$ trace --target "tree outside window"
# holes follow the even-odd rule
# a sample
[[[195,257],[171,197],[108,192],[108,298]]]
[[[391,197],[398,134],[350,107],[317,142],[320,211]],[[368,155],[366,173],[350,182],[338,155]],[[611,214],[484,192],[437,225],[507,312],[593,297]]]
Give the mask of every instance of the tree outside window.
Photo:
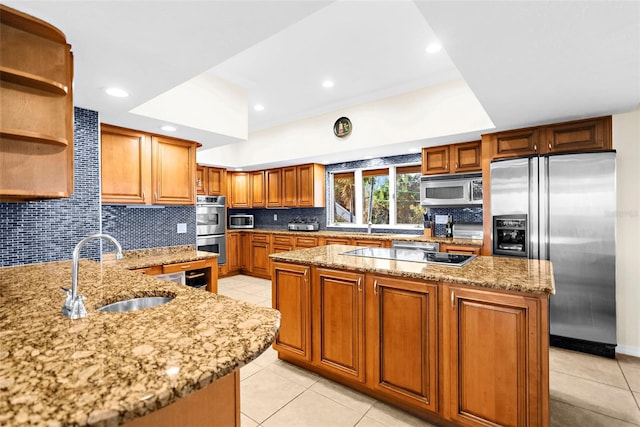
[[[396,172],[396,224],[423,224],[423,209],[420,203],[420,179],[421,173],[419,164],[414,166],[397,167]]]
[[[372,224],[389,224],[389,169],[378,169],[376,170],[367,170],[362,172],[363,204],[363,210],[362,224],[368,224],[369,218],[369,208],[371,205],[372,211],[371,220]]]

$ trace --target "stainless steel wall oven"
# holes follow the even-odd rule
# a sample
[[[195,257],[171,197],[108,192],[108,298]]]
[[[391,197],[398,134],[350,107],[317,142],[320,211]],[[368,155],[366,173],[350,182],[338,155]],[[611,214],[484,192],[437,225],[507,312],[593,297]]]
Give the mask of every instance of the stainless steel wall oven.
[[[197,250],[218,253],[218,264],[226,264],[226,200],[225,196],[198,196],[196,208]]]

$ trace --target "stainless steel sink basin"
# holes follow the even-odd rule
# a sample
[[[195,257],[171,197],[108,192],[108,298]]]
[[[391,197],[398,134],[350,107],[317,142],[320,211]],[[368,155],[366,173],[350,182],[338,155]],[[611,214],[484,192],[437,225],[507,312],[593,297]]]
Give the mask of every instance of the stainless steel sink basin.
[[[173,297],[144,297],[140,298],[136,298],[115,302],[98,308],[98,311],[107,312],[125,312],[138,310],[153,307],[167,303],[174,299]]]

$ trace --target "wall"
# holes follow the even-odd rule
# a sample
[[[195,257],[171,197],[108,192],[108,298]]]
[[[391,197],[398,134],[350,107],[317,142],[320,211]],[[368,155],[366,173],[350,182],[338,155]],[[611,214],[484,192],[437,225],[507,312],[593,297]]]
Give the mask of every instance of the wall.
[[[100,231],[99,142],[99,132],[98,113],[80,108],[74,108],[74,192],[70,198],[22,203],[0,203],[0,266],[6,266],[71,259],[74,247],[83,237]],[[97,259],[99,255],[99,243],[88,243],[80,255]]]
[[[385,149],[386,153],[377,155],[392,155],[401,151],[396,144],[429,139],[428,143],[422,142],[417,146],[449,142],[463,142],[459,140],[437,141],[441,138],[495,128],[493,124],[471,90],[463,80],[456,80],[396,96],[361,104],[264,130],[251,133],[247,141],[242,141],[198,152],[197,159],[199,163],[225,165],[230,168],[241,166],[250,169],[252,165],[292,163],[304,163],[308,161],[318,161],[326,157],[349,158],[348,153],[361,150],[375,151]],[[334,123],[341,115],[349,117],[353,125],[353,132],[346,138],[336,138],[332,131]]]
[[[121,244],[124,250],[181,245],[196,245],[196,219],[195,206],[131,207],[120,205],[102,205],[102,222],[103,232],[113,235]],[[177,223],[187,223],[187,232],[177,234]]]
[[[616,160],[617,198],[616,243],[616,288],[618,352],[634,355],[640,357],[640,255],[640,191],[638,187],[640,183],[640,108],[632,112],[613,116],[613,145],[617,152]]]

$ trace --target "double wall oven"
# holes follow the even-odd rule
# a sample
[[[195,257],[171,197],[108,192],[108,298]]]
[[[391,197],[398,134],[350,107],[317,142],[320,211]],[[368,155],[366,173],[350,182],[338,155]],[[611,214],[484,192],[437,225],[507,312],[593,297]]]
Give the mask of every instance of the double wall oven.
[[[196,206],[197,250],[209,252],[218,253],[218,264],[225,264],[226,260],[226,200],[225,196],[198,196]]]

